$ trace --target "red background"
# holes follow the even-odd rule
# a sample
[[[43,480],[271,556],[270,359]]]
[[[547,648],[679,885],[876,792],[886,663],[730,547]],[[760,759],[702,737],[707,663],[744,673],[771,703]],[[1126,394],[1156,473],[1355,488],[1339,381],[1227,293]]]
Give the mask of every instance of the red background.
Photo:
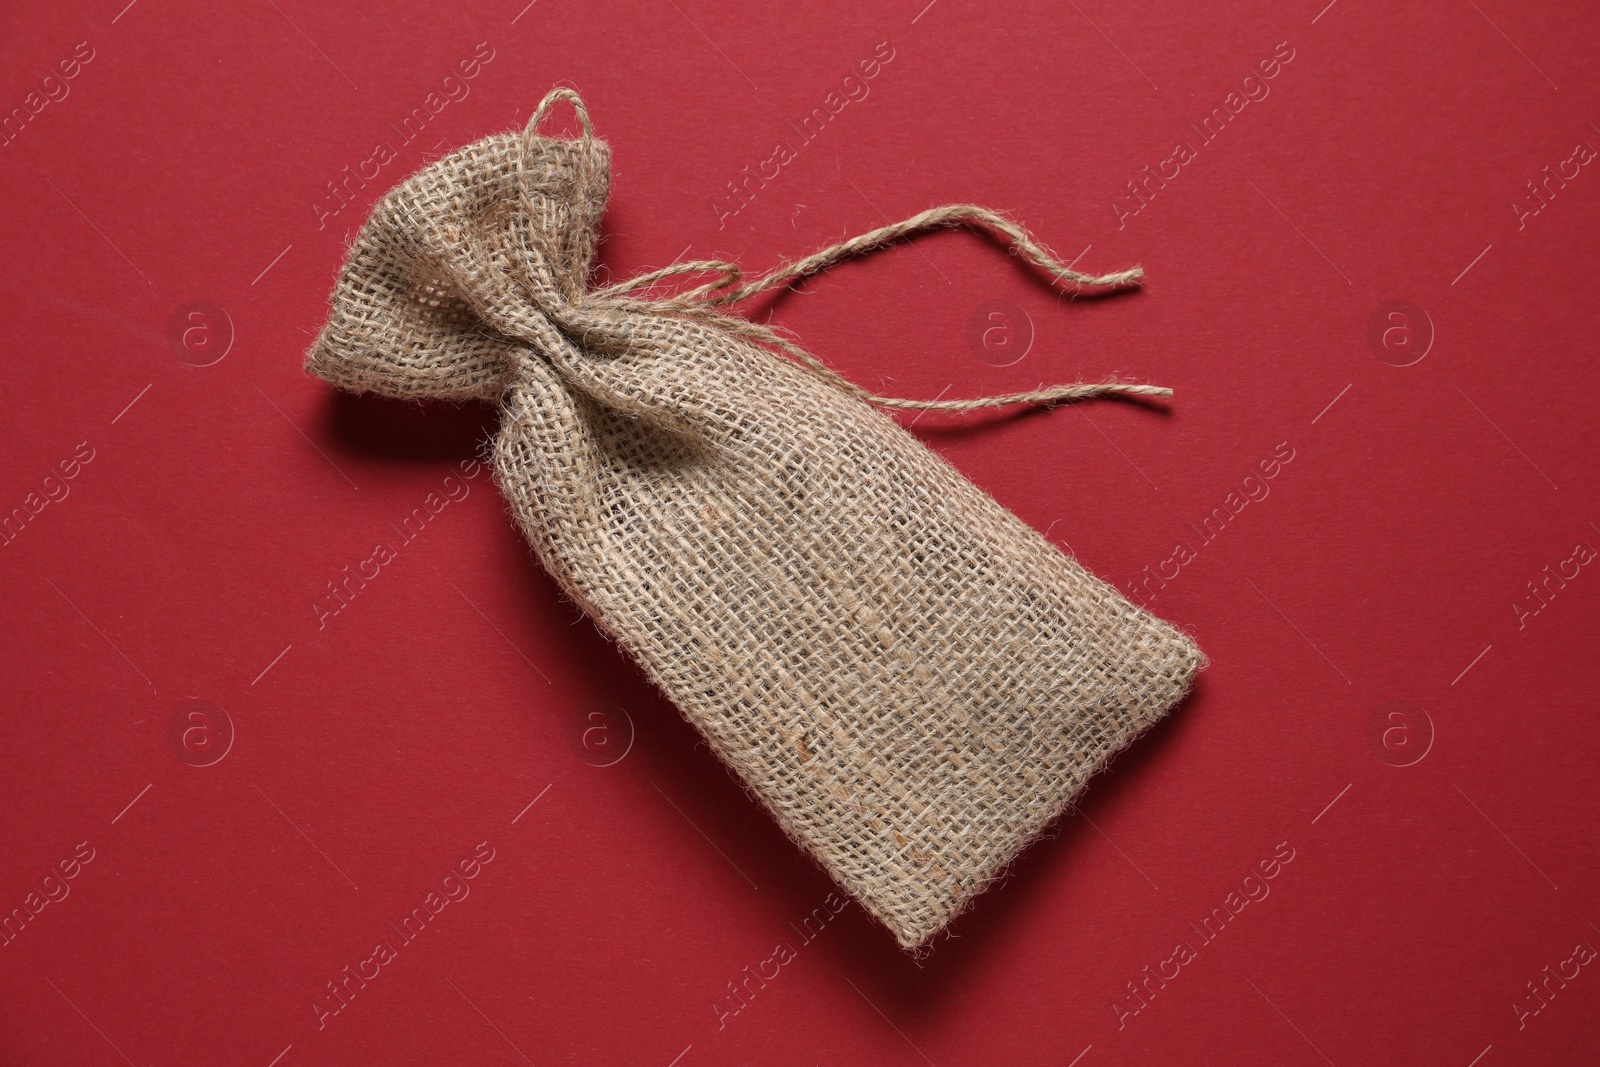
[[[736,13],[694,0],[589,7],[564,0],[440,6],[101,0],[13,7],[4,17],[0,107],[21,106],[82,40],[94,55],[0,150],[6,357],[0,372],[0,507],[27,517],[1,548],[0,909],[59,893],[0,948],[0,1061],[20,1064],[709,1063],[1574,1063],[1594,1055],[1600,980],[1592,965],[1536,1002],[1526,986],[1599,938],[1593,720],[1600,575],[1575,562],[1534,601],[1527,585],[1600,545],[1595,456],[1594,271],[1600,176],[1588,165],[1519,221],[1527,182],[1599,141],[1592,6],[1504,3],[1021,4],[1006,10],[954,0]],[[616,161],[603,263],[618,277],[689,257],[733,256],[753,270],[942,202],[969,201],[1009,210],[1081,269],[1147,268],[1142,293],[1069,301],[973,234],[942,233],[846,266],[765,308],[812,350],[863,385],[910,397],[963,396],[1115,374],[1176,388],[1171,405],[1104,402],[1004,418],[923,415],[915,430],[1002,502],[1124,589],[1187,543],[1196,554],[1148,603],[1192,632],[1213,661],[1192,698],[1096,781],[1084,802],[916,962],[853,904],[807,944],[794,931],[835,887],[776,828],[641,674],[556,594],[483,474],[320,630],[313,604],[483,444],[495,411],[342,398],[300,371],[346,246],[376,196],[437,155],[520,123],[554,83],[579,87]],[[321,1027],[312,1003],[482,841],[495,851],[469,888]],[[798,156],[730,218],[709,206],[884,41],[894,57]],[[1188,131],[1282,42],[1294,56],[1210,145]],[[389,130],[482,41],[494,55],[410,144]],[[1209,944],[1191,929],[1284,841],[1295,857]],[[1121,226],[1110,202],[1182,138],[1198,155]],[[1209,543],[1192,530],[1282,444],[1295,456]],[[397,157],[320,228],[315,202],[381,140]],[[733,1014],[726,990],[782,942],[797,956]],[[1128,989],[1183,939],[1197,956],[1139,1006]],[[1386,350],[1368,320],[1395,299],[1412,302]],[[46,884],[82,841],[94,858]]]

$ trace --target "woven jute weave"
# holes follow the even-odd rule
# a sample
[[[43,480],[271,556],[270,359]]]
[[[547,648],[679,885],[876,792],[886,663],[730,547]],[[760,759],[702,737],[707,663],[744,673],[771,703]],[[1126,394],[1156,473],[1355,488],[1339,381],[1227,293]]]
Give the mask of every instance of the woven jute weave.
[[[548,96],[524,132],[491,136],[427,166],[382,198],[361,230],[332,294],[330,318],[307,358],[310,372],[345,389],[406,398],[492,399],[503,411],[493,455],[497,481],[539,559],[570,597],[640,664],[787,831],[909,949],[926,943],[1071,803],[1097,769],[1183,697],[1204,657],[1183,633],[1134,606],[978,488],[881,410],[885,407],[962,407],[1166,390],[1114,383],[1070,386],[974,401],[911,402],[867,394],[770,330],[724,310],[732,303],[914,231],[945,223],[982,224],[1063,281],[1123,285],[1138,275],[1077,276],[1002,217],[970,207],[946,208],[799,262],[748,285],[731,264],[691,262],[605,289],[589,287],[598,226],[609,193],[609,154],[570,89]],[[576,106],[585,132],[578,138],[540,136],[538,121],[557,99]],[[648,297],[668,277],[711,273],[718,279],[671,297]]]

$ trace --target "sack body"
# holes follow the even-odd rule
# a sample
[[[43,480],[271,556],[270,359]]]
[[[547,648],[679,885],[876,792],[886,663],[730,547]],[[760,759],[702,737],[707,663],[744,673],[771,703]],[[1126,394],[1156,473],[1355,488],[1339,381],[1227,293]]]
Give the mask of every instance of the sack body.
[[[1075,799],[1096,770],[1183,697],[1204,657],[1184,634],[1133,605],[960,474],[885,413],[770,348],[708,322],[587,290],[598,224],[609,190],[609,151],[601,140],[494,135],[427,166],[384,197],[360,232],[333,293],[330,318],[308,357],[309,371],[342,388],[394,397],[498,400],[504,413],[493,451],[497,481],[542,564],[578,605],[636,660],[798,844],[910,949],[929,940]]]

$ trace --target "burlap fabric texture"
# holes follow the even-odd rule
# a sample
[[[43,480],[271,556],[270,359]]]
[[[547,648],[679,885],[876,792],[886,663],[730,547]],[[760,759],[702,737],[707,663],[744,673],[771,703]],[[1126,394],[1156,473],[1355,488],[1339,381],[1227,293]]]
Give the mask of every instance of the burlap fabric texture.
[[[968,206],[938,209],[745,283],[733,265],[686,263],[603,290],[588,287],[598,227],[609,193],[609,153],[571,90],[554,91],[520,134],[493,135],[427,166],[382,198],[361,230],[332,294],[330,318],[307,358],[310,372],[342,388],[394,397],[498,400],[503,418],[494,449],[495,478],[543,565],[601,629],[629,652],[793,838],[909,949],[926,943],[1080,794],[1093,773],[1183,696],[1204,657],[1183,633],[1137,608],[960,474],[879,408],[957,408],[1164,389],[1115,383],[1068,386],[979,400],[926,402],[874,397],[768,330],[725,310],[728,305],[929,225],[972,224],[999,234],[1061,282],[1124,285],[1139,274],[1076,275],[1003,217]],[[543,137],[537,125],[554,100],[570,101],[584,124],[581,138]],[[675,296],[648,298],[666,278],[698,273],[715,279]]]

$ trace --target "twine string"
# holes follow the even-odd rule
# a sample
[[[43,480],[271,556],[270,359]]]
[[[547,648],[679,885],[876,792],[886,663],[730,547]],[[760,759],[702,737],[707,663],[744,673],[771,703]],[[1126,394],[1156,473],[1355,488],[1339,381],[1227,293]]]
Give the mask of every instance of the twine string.
[[[1019,404],[1049,404],[1106,395],[1172,397],[1170,388],[1116,381],[1063,383],[1030,390],[959,399],[924,400],[876,394],[847,379],[770,326],[727,313],[726,309],[773,289],[811,278],[842,262],[935,229],[965,227],[1005,237],[1012,253],[1049,275],[1053,283],[1068,283],[1081,287],[1115,288],[1136,285],[1144,274],[1140,267],[1099,275],[1076,272],[1022,226],[995,211],[973,204],[951,204],[926,210],[905,220],[874,229],[781,265],[741,286],[744,274],[738,264],[723,260],[685,260],[611,285],[589,290],[582,301],[585,312],[645,311],[688,318],[780,350],[825,381],[875,406],[897,409],[963,411]],[[551,90],[537,107],[524,129],[516,165],[523,202],[527,207],[531,195],[526,166],[539,125],[555,102],[565,100],[576,110],[585,143],[594,137],[587,110],[576,92],[564,87]],[[690,275],[711,275],[713,279],[674,295],[654,298],[635,295],[667,280]]]

